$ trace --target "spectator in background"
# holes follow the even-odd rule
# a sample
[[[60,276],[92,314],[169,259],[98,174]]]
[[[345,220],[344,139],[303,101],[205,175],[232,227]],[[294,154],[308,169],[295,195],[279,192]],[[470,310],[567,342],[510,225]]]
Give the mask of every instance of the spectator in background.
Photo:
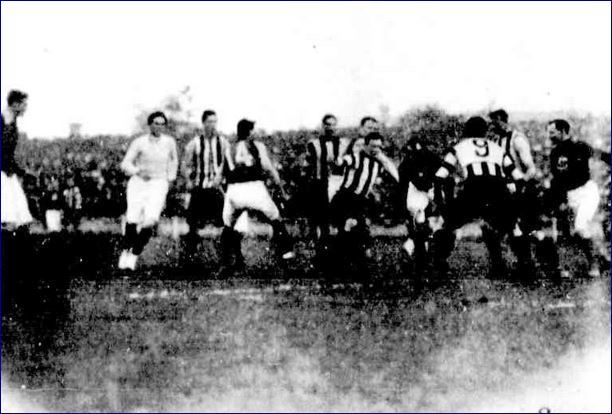
[[[2,162],[1,181],[0,185],[1,189],[1,221],[3,229],[11,227],[19,227],[31,222],[33,218],[29,210],[28,202],[22,187],[20,179],[24,172],[18,164],[15,158],[15,154],[19,138],[19,132],[17,124],[17,119],[24,114],[27,108],[28,94],[17,90],[11,90],[8,95],[7,100],[8,107],[3,112],[1,118],[2,140]]]
[[[190,190],[190,198],[187,213],[187,222],[190,228],[186,238],[188,254],[194,254],[198,240],[198,230],[205,224],[209,222],[217,226],[222,226],[223,192],[222,188],[223,172],[225,165],[225,154],[228,147],[227,139],[217,131],[217,114],[212,110],[205,110],[201,118],[203,129],[203,133],[195,137],[186,145],[182,164],[182,170],[188,190]]]
[[[64,222],[75,230],[78,229],[82,215],[82,197],[80,189],[77,183],[76,177],[74,173],[70,171],[66,178],[65,187],[62,193],[63,203],[63,214]]]

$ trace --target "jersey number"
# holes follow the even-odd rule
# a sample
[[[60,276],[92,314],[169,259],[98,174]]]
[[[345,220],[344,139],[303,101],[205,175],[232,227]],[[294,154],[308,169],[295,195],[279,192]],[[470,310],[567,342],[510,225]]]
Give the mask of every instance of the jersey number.
[[[489,154],[489,148],[488,143],[486,140],[482,139],[473,139],[472,142],[475,147],[475,152],[477,156],[482,157],[487,157]]]

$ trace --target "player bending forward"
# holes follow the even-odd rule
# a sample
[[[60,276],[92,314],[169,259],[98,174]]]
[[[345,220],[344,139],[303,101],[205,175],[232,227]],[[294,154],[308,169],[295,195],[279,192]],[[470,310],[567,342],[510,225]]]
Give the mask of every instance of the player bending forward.
[[[162,211],[164,207],[170,183],[176,179],[178,166],[178,157],[175,139],[162,133],[167,123],[167,118],[163,112],[153,112],[148,118],[150,133],[136,138],[129,147],[121,166],[124,172],[131,176],[128,182],[126,192],[127,201],[126,224],[122,252],[117,266],[121,269],[128,269],[135,270],[137,259],[153,234],[153,229],[159,220]]]
[[[332,201],[332,224],[338,229],[338,233],[331,257],[327,258],[325,265],[333,265],[332,270],[339,272],[344,271],[347,263],[344,259],[348,260],[356,266],[359,272],[365,271],[369,238],[369,232],[367,220],[367,213],[369,201],[368,197],[381,172],[386,171],[397,183],[399,179],[397,169],[393,162],[382,151],[383,137],[377,132],[372,132],[364,138],[356,138],[352,152],[343,157],[344,174],[340,189]]]
[[[507,210],[511,200],[509,189],[515,185],[513,180],[522,179],[522,174],[517,170],[511,157],[498,145],[485,137],[488,127],[486,121],[480,117],[472,117],[465,123],[462,140],[448,150],[436,175],[441,191],[436,192],[444,197],[439,201],[445,211],[445,223],[443,228],[433,236],[438,250],[434,256],[434,262],[441,273],[445,274],[448,268],[447,259],[453,249],[456,235],[454,231],[474,220],[482,219],[488,224],[482,228],[483,239],[488,248],[493,276],[504,272],[501,247],[501,238],[514,224],[513,214]],[[455,200],[447,190],[452,187],[447,183],[456,175],[462,178],[462,187]],[[520,262],[525,258],[518,258]]]
[[[237,220],[245,210],[259,212],[263,217],[273,228],[273,242],[277,252],[282,259],[290,259],[295,256],[285,226],[281,221],[280,213],[265,185],[266,172],[271,177],[284,195],[280,178],[268,155],[265,145],[261,142],[255,140],[252,134],[255,123],[243,118],[237,125],[237,142],[229,146],[226,153],[227,169],[227,181],[228,185],[222,213],[224,228],[221,236],[222,262],[222,273],[226,273],[244,266],[244,258],[241,252],[241,234],[234,229]]]

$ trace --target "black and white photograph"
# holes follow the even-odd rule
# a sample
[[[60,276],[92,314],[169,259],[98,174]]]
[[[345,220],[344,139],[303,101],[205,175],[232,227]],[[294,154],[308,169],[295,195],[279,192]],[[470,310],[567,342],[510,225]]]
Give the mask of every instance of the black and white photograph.
[[[1,412],[523,412],[527,413],[612,412],[610,253],[612,4],[604,1],[8,1],[0,2],[1,179]]]

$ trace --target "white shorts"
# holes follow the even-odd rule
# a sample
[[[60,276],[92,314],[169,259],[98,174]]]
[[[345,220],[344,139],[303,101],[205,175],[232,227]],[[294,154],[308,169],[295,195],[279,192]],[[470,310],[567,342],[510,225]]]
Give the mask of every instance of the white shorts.
[[[268,219],[273,221],[280,218],[279,210],[273,201],[263,181],[252,181],[241,183],[235,183],[228,185],[224,203],[222,215],[224,225],[231,227],[235,224],[239,214],[244,210],[256,210],[262,212]]]
[[[137,176],[132,176],[128,182],[126,191],[127,203],[126,222],[134,224],[139,224],[145,227],[151,227],[157,223],[164,208],[169,186],[167,179],[156,179],[144,180]]]
[[[603,230],[597,213],[599,208],[600,198],[600,192],[598,186],[593,180],[589,180],[586,184],[567,193],[568,206],[572,210],[574,219],[573,225],[574,231],[582,237],[587,239],[603,237]]]
[[[410,182],[407,194],[406,201],[406,206],[411,216],[415,221],[417,223],[425,223],[426,220],[425,211],[428,206],[433,199],[433,191],[425,192],[418,189]]]
[[[1,222],[20,226],[32,222],[33,218],[29,210],[27,199],[20,183],[19,179],[16,174],[11,175],[9,178],[3,170],[1,173]]]

